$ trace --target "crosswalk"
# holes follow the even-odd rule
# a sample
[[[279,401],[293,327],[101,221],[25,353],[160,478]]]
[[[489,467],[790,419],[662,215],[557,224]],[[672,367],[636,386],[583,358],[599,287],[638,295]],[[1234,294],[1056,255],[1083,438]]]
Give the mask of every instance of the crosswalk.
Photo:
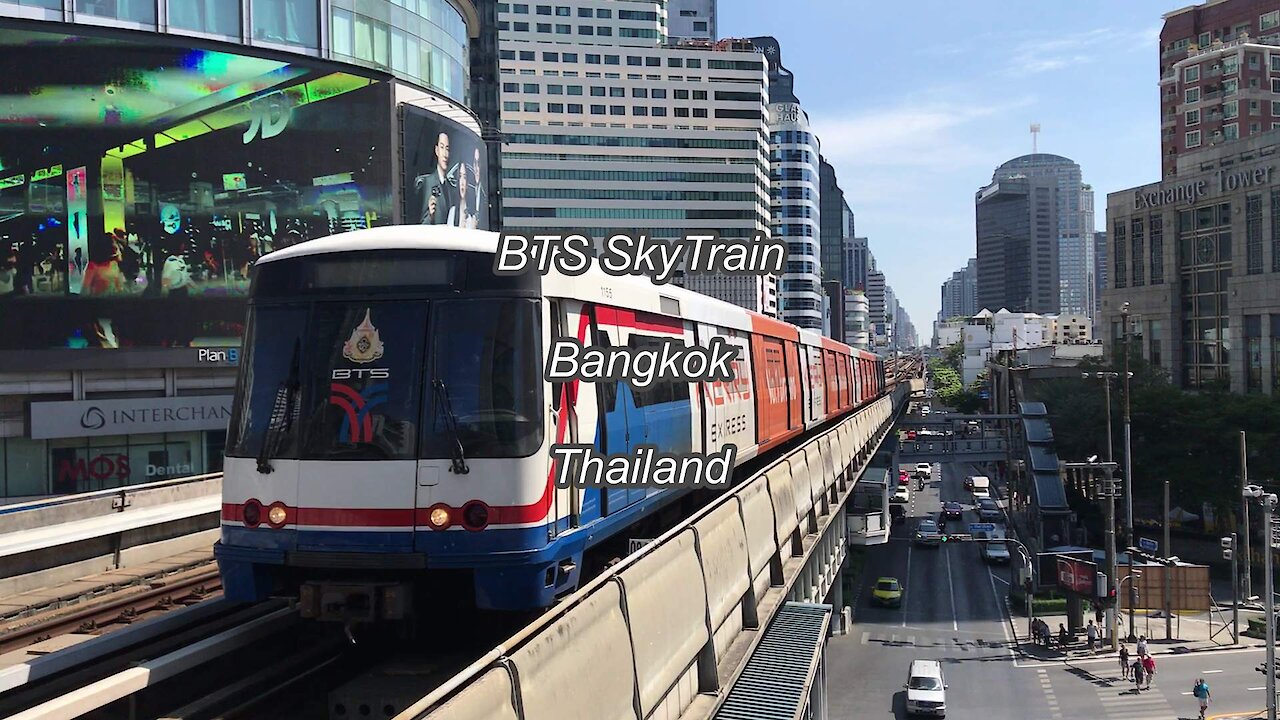
[[[912,633],[906,630],[898,632],[860,631],[855,630],[852,634],[856,636],[860,645],[890,647],[925,648],[956,650],[963,652],[979,652],[1009,647],[1007,641],[1003,638],[989,640],[983,637],[944,635],[937,633]]]
[[[1167,700],[1153,685],[1152,689],[1137,692],[1133,683],[1120,678],[1117,671],[1093,673],[1079,668],[1066,670],[1066,674],[1056,672],[1051,676],[1045,668],[1039,668],[1036,672],[1045,696],[1046,707],[1055,720],[1062,717],[1057,690],[1066,698],[1071,698],[1069,712],[1073,717],[1095,716],[1082,699],[1082,693],[1089,687],[1102,709],[1102,714],[1095,717],[1121,720],[1167,720],[1172,717],[1178,717]],[[1060,687],[1055,688],[1055,681]]]

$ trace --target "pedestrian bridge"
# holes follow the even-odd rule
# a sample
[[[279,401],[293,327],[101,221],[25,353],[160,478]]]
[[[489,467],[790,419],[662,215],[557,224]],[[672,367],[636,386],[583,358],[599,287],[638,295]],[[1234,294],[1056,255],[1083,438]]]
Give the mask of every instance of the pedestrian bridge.
[[[955,438],[951,439],[935,438],[900,442],[900,461],[905,464],[915,462],[991,462],[1007,460],[1008,443],[1004,438],[988,437],[984,438]]]

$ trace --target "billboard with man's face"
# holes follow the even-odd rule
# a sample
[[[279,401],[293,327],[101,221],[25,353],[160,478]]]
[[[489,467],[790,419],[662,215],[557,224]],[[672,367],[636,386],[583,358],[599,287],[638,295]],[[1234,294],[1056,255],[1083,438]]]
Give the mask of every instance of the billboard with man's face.
[[[489,194],[492,190],[487,187],[487,159],[483,141],[474,131],[458,123],[418,107],[404,105],[402,112],[402,135],[404,139],[403,172],[404,222],[434,225],[446,225],[489,230]]]

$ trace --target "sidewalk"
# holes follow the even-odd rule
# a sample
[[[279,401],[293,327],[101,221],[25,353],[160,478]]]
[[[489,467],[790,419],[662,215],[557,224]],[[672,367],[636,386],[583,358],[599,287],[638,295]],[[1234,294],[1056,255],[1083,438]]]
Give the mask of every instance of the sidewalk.
[[[1241,612],[1239,644],[1231,644],[1231,630],[1225,630],[1216,617],[1211,627],[1216,636],[1210,637],[1210,624],[1202,616],[1173,618],[1174,639],[1165,640],[1165,619],[1140,612],[1136,615],[1135,632],[1138,636],[1147,635],[1148,653],[1155,656],[1265,646],[1265,641],[1247,637],[1242,633],[1248,628],[1247,615]],[[1027,620],[1025,615],[1011,615],[1011,621],[1016,635],[1018,650],[1024,655],[1043,660],[1075,660],[1096,657],[1115,657],[1118,653],[1111,650],[1109,642],[1102,640],[1094,651],[1088,651],[1086,638],[1082,630],[1064,652],[1059,648],[1056,635],[1059,624],[1067,625],[1067,615],[1036,616],[1048,623],[1053,635],[1050,648],[1034,644],[1027,635]],[[1128,649],[1131,658],[1136,658],[1136,642],[1126,642],[1128,626],[1126,614],[1120,623],[1121,641]]]

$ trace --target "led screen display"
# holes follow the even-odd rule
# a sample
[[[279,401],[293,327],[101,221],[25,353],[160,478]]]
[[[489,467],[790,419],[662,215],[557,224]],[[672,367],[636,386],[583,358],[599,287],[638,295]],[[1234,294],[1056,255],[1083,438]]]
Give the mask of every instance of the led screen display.
[[[34,32],[0,26],[0,56],[25,58],[0,74],[0,267],[0,313],[13,331],[0,334],[0,350],[64,347],[176,347],[239,344],[251,265],[264,253],[317,237],[392,222],[391,90],[383,80],[350,74],[320,63],[259,58],[207,49],[163,45],[167,38],[152,36],[144,43],[112,38]]]
[[[489,189],[487,185],[487,153],[481,138],[473,131],[458,123],[426,110],[405,104],[402,109],[404,218],[406,223],[459,226],[489,230]]]

